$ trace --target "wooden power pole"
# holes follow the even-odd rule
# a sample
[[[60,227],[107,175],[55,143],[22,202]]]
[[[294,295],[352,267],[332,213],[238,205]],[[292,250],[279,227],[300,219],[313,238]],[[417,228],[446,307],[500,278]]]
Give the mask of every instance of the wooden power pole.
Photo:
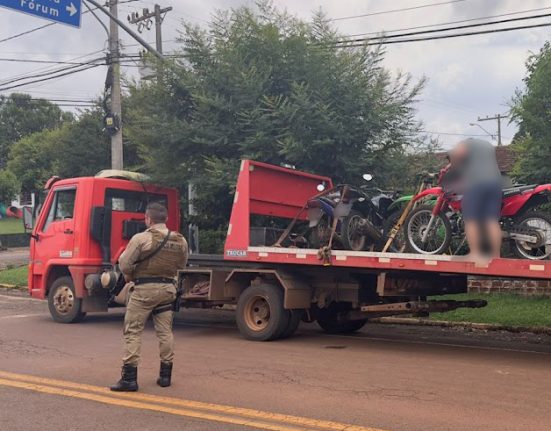
[[[122,113],[120,75],[120,54],[118,25],[112,18],[110,22],[109,42],[110,64],[112,68],[111,103],[111,113],[115,123],[111,133],[111,165],[112,169],[122,170],[124,165],[123,160],[122,120],[121,113]],[[118,14],[117,9],[118,0],[109,0],[109,10],[112,16],[117,18]]]
[[[172,10],[172,7],[161,8],[161,5],[155,4],[153,12],[146,8],[142,9],[142,14],[140,17],[139,13],[135,12],[128,16],[128,20],[130,23],[138,25],[138,32],[142,32],[144,28],[149,30],[152,25],[152,19],[155,23],[156,39],[156,50],[162,54],[162,35],[161,26],[167,13]]]
[[[498,124],[497,130],[498,146],[502,145],[501,124],[501,120],[508,117],[507,115],[498,114],[492,117],[487,116],[484,118],[478,117],[478,122],[484,121],[497,120],[497,126]]]

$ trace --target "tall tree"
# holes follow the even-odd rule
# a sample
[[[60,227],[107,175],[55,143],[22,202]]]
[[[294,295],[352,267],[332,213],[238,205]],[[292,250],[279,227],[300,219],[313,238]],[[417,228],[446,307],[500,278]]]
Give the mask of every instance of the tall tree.
[[[55,129],[40,131],[25,137],[14,144],[11,149],[7,166],[20,180],[23,191],[30,192],[40,190],[47,179],[54,175],[65,177],[90,176],[96,174],[99,170],[110,168],[110,142],[109,138],[102,129],[102,112],[98,109],[91,109],[80,113],[79,117],[74,121],[66,123]],[[140,161],[135,145],[129,142],[125,146],[125,158],[129,170],[139,165]]]
[[[519,157],[513,171],[514,177],[522,181],[531,182],[547,182],[551,181],[551,137],[551,44],[547,41],[538,54],[532,54],[526,62],[527,74],[523,81],[525,86],[523,90],[517,90],[512,106],[513,119],[519,123],[519,131],[515,137],[514,141]]]
[[[11,172],[7,170],[0,170],[0,204],[10,204],[12,199],[15,197],[19,190],[19,184],[15,175]]]
[[[158,178],[176,186],[191,181],[199,185],[198,207],[207,209],[212,215],[205,223],[210,226],[225,223],[231,203],[230,189],[242,157],[278,164],[288,164],[300,169],[329,175],[340,181],[357,181],[365,171],[383,175],[380,161],[393,152],[402,151],[409,147],[419,128],[414,118],[414,102],[423,82],[413,82],[407,74],[394,77],[382,66],[384,51],[378,47],[335,49],[338,36],[321,13],[307,23],[279,11],[266,2],[257,4],[257,11],[244,7],[218,13],[206,31],[192,26],[184,26],[181,41],[181,53],[184,59],[162,69],[162,78],[151,83],[130,85],[126,128],[130,140],[137,143],[146,162],[145,168]]]
[[[56,159],[57,145],[63,134],[62,128],[53,130],[46,130],[34,133],[21,139],[13,145],[10,152],[10,157],[7,166],[8,170],[14,174],[21,185],[22,192],[34,192],[42,189],[45,183],[51,176],[55,174],[54,164]]]
[[[42,130],[49,129],[54,129],[60,126],[64,122],[72,120],[72,114],[63,111],[56,105],[43,99],[34,99],[30,96],[26,94],[13,93],[8,96],[0,96],[0,169],[4,167],[7,162],[9,152],[14,143],[25,137]]]

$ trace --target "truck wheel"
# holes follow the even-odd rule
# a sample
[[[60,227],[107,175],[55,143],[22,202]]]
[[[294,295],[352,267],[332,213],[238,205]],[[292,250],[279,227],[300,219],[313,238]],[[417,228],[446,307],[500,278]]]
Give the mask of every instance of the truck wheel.
[[[84,317],[86,313],[81,311],[82,304],[82,300],[76,296],[72,278],[68,276],[64,276],[55,280],[50,288],[48,296],[48,304],[50,313],[54,321],[61,323],[73,323],[81,321]]]
[[[347,334],[355,332],[359,330],[365,326],[367,322],[367,319],[357,320],[341,321],[337,320],[337,315],[332,313],[333,314],[320,315],[317,321],[319,326],[326,332],[330,334]]]
[[[282,289],[273,285],[265,284],[247,288],[240,296],[238,302],[236,319],[239,330],[244,337],[250,340],[257,341],[268,341],[278,339],[289,328],[290,313],[284,309],[283,302],[283,294]]]
[[[279,338],[283,339],[291,337],[297,330],[302,319],[303,310],[286,310],[289,314],[289,322],[287,327]]]

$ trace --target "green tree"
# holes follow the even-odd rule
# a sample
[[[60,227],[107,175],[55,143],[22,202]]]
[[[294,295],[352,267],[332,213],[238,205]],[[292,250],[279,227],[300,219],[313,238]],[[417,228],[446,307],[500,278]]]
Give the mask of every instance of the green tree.
[[[13,145],[9,155],[8,169],[20,179],[23,191],[34,191],[42,189],[45,181],[54,175],[65,177],[91,176],[101,170],[110,168],[110,138],[103,132],[102,114],[99,108],[81,112],[76,121],[68,122],[53,130],[46,130],[32,134],[20,140]],[[125,162],[129,170],[140,165],[140,160],[135,146],[128,141],[125,145]]]
[[[519,125],[519,132],[515,137],[514,142],[519,158],[514,168],[513,175],[518,180],[528,182],[547,182],[551,181],[551,137],[551,44],[547,41],[538,54],[532,54],[526,62],[527,74],[524,80],[524,89],[517,91],[512,104],[512,111],[513,118]]]
[[[0,169],[6,165],[10,149],[19,140],[36,132],[48,129],[54,129],[58,127],[63,123],[72,120],[72,114],[63,111],[56,105],[43,99],[34,99],[30,96],[26,94],[13,93],[8,96],[0,96]]]
[[[12,199],[15,197],[19,190],[19,184],[15,175],[11,172],[7,170],[0,170],[0,203],[10,204]]]
[[[56,159],[54,166],[56,175],[66,177],[91,176],[103,169],[109,169],[111,165],[111,155],[110,138],[103,130],[103,112],[98,108],[80,113],[77,120],[62,127],[63,131],[57,146]],[[125,169],[132,170],[139,168],[141,161],[138,156],[136,146],[131,142],[124,140],[124,157]]]
[[[56,159],[57,145],[64,132],[63,128],[62,129],[46,130],[32,134],[23,138],[13,145],[7,167],[16,177],[21,185],[22,192],[32,192],[43,189],[44,184],[55,172],[54,166]]]
[[[186,59],[162,67],[162,78],[150,83],[136,83],[130,86],[126,117],[128,137],[138,145],[147,171],[166,183],[178,185],[191,181],[198,185],[199,195],[196,205],[213,215],[202,223],[212,226],[226,223],[231,205],[231,189],[242,157],[271,163],[292,165],[298,169],[330,175],[338,181],[357,182],[363,172],[369,171],[379,177],[387,174],[380,161],[394,153],[403,151],[415,143],[419,125],[415,120],[413,105],[423,82],[414,83],[408,75],[393,77],[382,65],[384,50],[370,47],[337,49],[333,46],[339,37],[322,14],[315,15],[312,22],[307,23],[281,12],[264,2],[259,4],[257,12],[245,7],[217,14],[206,31],[185,25],[181,40],[181,54]]]

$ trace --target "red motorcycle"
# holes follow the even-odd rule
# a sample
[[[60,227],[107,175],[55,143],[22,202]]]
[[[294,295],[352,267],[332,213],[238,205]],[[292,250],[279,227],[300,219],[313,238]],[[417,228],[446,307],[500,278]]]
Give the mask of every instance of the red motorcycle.
[[[455,248],[460,249],[465,242],[464,225],[461,213],[461,204],[462,196],[454,192],[447,184],[446,178],[449,174],[450,164],[440,171],[438,179],[438,187],[429,188],[416,195],[413,199],[416,205],[415,209],[411,212],[404,227],[408,251],[423,254],[443,254],[449,252],[453,239],[460,239],[460,246]],[[504,189],[500,221],[504,238],[512,241],[514,254],[518,257],[535,260],[548,259],[551,255],[551,215],[537,208],[550,202],[551,192],[551,183],[542,185],[525,185]],[[458,254],[453,249],[451,254]]]

